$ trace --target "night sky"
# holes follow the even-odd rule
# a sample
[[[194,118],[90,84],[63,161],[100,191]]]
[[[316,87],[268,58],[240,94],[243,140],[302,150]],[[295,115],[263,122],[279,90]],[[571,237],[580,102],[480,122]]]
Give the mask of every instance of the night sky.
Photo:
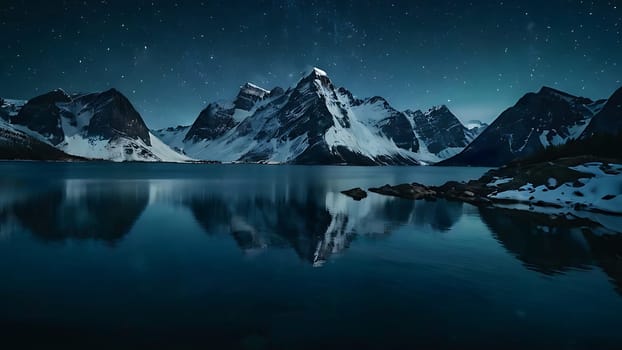
[[[398,109],[425,108],[446,103],[462,120],[477,119],[489,121],[527,92],[546,85],[591,98],[607,98],[622,82],[622,1],[529,0],[525,1],[296,1],[113,1],[0,1],[0,96],[26,99],[58,87],[70,92],[98,91],[114,87],[128,96],[152,128],[191,123],[206,104],[215,100],[232,99],[242,83],[250,81],[267,88],[291,86],[314,65],[326,70],[335,84],[349,88],[357,97],[381,95]]]

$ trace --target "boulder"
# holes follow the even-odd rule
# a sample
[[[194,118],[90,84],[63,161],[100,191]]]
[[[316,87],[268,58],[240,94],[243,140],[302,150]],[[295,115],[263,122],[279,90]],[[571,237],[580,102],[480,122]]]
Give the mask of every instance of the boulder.
[[[367,197],[367,192],[362,189],[358,187],[357,188],[353,188],[348,190],[341,191],[341,193],[350,197],[351,197],[355,200],[359,201],[362,199]]]

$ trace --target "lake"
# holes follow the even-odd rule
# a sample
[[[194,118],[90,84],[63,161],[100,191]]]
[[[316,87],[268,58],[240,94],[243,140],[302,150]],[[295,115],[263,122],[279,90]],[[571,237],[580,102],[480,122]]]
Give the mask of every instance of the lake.
[[[622,236],[595,233],[588,227],[553,223],[544,215],[501,209],[482,209],[458,202],[405,200],[372,194],[358,203],[338,191],[414,181],[437,186],[446,181],[478,178],[486,168],[401,167],[262,166],[257,165],[62,163],[2,162],[0,170],[0,334],[3,344],[19,344],[21,348],[45,344],[77,348],[130,348],[347,349],[464,348],[476,347],[593,349],[620,348],[622,334]]]

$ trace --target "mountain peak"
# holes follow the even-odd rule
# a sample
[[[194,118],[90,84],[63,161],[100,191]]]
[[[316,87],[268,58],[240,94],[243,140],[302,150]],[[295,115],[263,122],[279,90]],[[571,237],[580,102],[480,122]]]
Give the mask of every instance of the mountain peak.
[[[241,90],[251,91],[257,93],[266,94],[270,92],[270,91],[259,86],[250,82],[246,82],[243,86],[240,87],[240,91]]]
[[[311,81],[317,79],[321,81],[330,81],[330,80],[326,72],[326,71],[316,67],[313,67],[309,72],[309,73],[303,76],[302,81]]]
[[[115,99],[127,100],[127,98],[118,90],[114,88],[110,88],[110,89],[104,91],[99,94],[104,98]]]
[[[103,93],[108,94],[117,94],[121,95],[122,93],[120,91],[115,88],[110,88],[110,89],[103,91]]]
[[[563,100],[570,103],[589,104],[593,102],[591,99],[583,97],[576,96],[560,90],[546,86],[543,86],[536,94],[536,96],[548,97],[552,97],[554,98]]]
[[[31,102],[31,105],[39,104],[44,105],[49,105],[54,104],[60,102],[67,102],[71,101],[71,96],[61,89],[59,88],[33,98],[28,102]]]
[[[310,73],[310,75],[313,75],[321,77],[322,76],[326,77],[328,76],[326,72],[323,70],[319,68],[315,67],[313,67]]]
[[[380,102],[381,103],[386,104],[388,103],[386,99],[380,96],[374,96],[372,97],[367,99],[367,101],[368,103],[373,104]]]
[[[248,82],[241,86],[238,94],[234,102],[235,108],[244,110],[248,111],[252,109],[257,102],[258,101],[263,99],[271,92],[254,84],[249,82]]]
[[[538,92],[538,94],[543,95],[541,94],[555,95],[572,98],[576,98],[576,96],[570,94],[554,88],[546,86],[543,86]]]
[[[434,114],[432,113],[444,112],[442,113],[450,112],[449,108],[446,105],[442,104],[444,105],[440,105],[434,106],[428,110],[426,114],[429,115]]]
[[[324,70],[315,67],[310,70],[308,74],[302,76],[296,85],[295,89],[306,89],[309,85],[313,89],[315,89],[314,85],[316,81],[321,85],[325,87],[329,87],[333,85],[327,74]]]

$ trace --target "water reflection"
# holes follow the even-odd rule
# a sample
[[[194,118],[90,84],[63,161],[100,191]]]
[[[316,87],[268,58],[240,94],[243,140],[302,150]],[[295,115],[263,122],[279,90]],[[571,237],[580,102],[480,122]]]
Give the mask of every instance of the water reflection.
[[[618,293],[622,294],[622,235],[608,235],[602,236],[586,235],[586,239],[591,247],[593,257],[596,262],[609,277]]]
[[[419,226],[423,226],[429,224],[432,229],[443,232],[444,231],[448,231],[456,224],[463,214],[463,203],[441,200],[430,202],[418,201],[414,211],[414,223]]]
[[[61,241],[69,239],[92,239],[115,243],[128,234],[138,218],[149,204],[160,203],[188,209],[207,235],[230,234],[242,251],[252,253],[271,247],[290,247],[303,260],[315,266],[321,266],[333,255],[345,250],[356,235],[385,235],[402,226],[427,227],[446,232],[462,215],[462,203],[441,201],[431,202],[416,202],[374,195],[361,202],[355,202],[343,195],[317,185],[285,184],[281,186],[259,186],[255,184],[236,183],[233,189],[201,181],[159,180],[123,180],[107,181],[68,179],[60,182],[42,183],[0,184],[4,198],[0,206],[0,231],[6,236],[18,231],[26,231],[45,241]]]
[[[373,195],[359,202],[317,184],[287,184],[264,186],[243,182],[226,185],[198,180],[124,180],[106,181],[68,179],[58,182],[17,184],[0,182],[2,197],[0,204],[0,236],[7,237],[20,232],[28,232],[43,241],[56,241],[93,239],[114,245],[129,233],[147,207],[157,203],[187,209],[206,235],[229,235],[244,253],[253,254],[272,248],[292,249],[300,259],[314,266],[322,266],[333,256],[347,250],[357,235],[388,235],[398,229],[409,230],[414,234],[423,229],[448,233],[461,220],[467,208],[478,215],[497,241],[529,270],[552,276],[572,270],[587,270],[598,267],[608,275],[618,292],[622,292],[622,236],[603,233],[602,228],[587,221],[571,221],[546,215],[505,209],[475,208],[459,202],[438,201],[412,201]]]
[[[517,210],[503,209],[482,208],[479,213],[483,221],[490,229],[495,238],[503,245],[505,249],[517,258],[529,269],[548,275],[561,274],[573,269],[586,270],[599,267],[608,275],[617,292],[622,294],[622,235],[611,232],[603,232],[603,228],[592,222],[581,220],[567,220],[560,217]]]
[[[494,237],[510,252],[518,259],[522,261],[527,268],[546,274],[552,275],[572,269],[588,269],[592,264],[590,248],[583,236],[582,228],[571,225],[564,225],[561,221],[557,223],[548,215],[505,209],[482,208],[480,212],[481,217],[493,233]]]
[[[361,202],[356,202],[341,194],[310,187],[301,192],[290,192],[287,199],[276,196],[262,196],[256,193],[250,196],[227,196],[221,193],[195,193],[181,202],[189,207],[194,217],[207,234],[226,232],[232,235],[239,247],[246,252],[254,252],[271,246],[276,247],[290,246],[300,258],[316,266],[321,266],[333,255],[346,249],[356,234],[372,235],[377,234],[388,234],[398,227],[411,224],[415,226],[428,226],[441,231],[449,230],[462,214],[462,203],[441,201],[429,202],[416,202],[374,195]],[[183,190],[178,189],[170,191],[178,193]]]
[[[292,197],[289,202],[282,199],[275,200],[265,197],[240,197],[228,199],[225,195],[211,193],[206,195],[194,196],[183,202],[190,208],[194,217],[208,235],[220,232],[231,234],[240,248],[247,252],[265,248],[269,246],[282,246],[287,245],[293,248],[303,260],[313,263],[320,263],[333,251],[343,232],[339,232],[339,225],[335,223],[340,220],[340,216],[332,216],[325,207],[313,199],[312,191],[299,197]]]
[[[31,233],[36,237],[44,241],[60,241],[68,239],[91,239],[100,240],[113,244],[129,233],[135,222],[148,205],[149,195],[147,183],[133,181],[116,183],[113,187],[109,184],[79,180],[68,180],[61,186],[51,186],[36,190],[15,191],[8,188],[4,193],[12,192],[11,200],[2,204],[0,211],[1,226],[10,231],[24,230]],[[9,235],[9,231],[4,234]]]

